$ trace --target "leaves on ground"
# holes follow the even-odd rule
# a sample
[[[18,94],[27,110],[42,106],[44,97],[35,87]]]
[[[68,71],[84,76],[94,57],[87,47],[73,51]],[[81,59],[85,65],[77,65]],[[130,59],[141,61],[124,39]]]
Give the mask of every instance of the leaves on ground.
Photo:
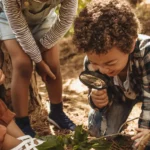
[[[107,138],[103,137],[99,138],[96,138],[92,139],[88,138],[88,133],[87,131],[83,129],[82,125],[78,126],[77,126],[74,133],[73,134],[59,135],[51,135],[39,138],[45,141],[42,145],[38,146],[37,147],[38,150],[132,150],[132,148],[133,140],[132,142],[129,136],[122,135],[108,136],[107,137]]]

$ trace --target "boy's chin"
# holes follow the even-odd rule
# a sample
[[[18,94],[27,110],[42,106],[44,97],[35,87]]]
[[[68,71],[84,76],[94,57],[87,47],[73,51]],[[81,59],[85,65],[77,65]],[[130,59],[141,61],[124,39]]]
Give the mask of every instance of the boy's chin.
[[[113,72],[108,74],[107,75],[107,76],[112,77],[116,76],[118,73]]]
[[[109,77],[113,77],[117,75],[115,75],[106,75]]]

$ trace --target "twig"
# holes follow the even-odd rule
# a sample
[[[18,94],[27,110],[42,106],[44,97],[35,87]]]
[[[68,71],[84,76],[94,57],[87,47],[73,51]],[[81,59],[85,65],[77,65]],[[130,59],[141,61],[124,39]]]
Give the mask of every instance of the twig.
[[[99,140],[104,139],[109,137],[120,136],[118,135],[123,136],[129,136],[130,138],[130,135],[126,134],[118,133],[114,133],[116,134],[111,134],[103,136],[102,136],[99,138],[93,137],[89,137],[89,141],[97,139],[95,140]]]
[[[124,125],[128,124],[127,123],[137,119],[139,119],[139,117],[135,117],[137,118],[134,118],[123,123],[120,127],[118,131],[118,133],[120,133]]]

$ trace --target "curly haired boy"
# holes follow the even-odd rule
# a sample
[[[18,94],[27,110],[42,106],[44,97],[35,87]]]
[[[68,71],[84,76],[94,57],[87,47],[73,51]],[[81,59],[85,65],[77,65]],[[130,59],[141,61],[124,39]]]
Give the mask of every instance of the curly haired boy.
[[[86,54],[84,62],[84,66],[85,70],[95,71],[107,75],[113,83],[113,86],[115,93],[112,92],[112,97],[110,98],[107,90],[98,90],[92,89],[89,96],[89,101],[91,105],[92,109],[89,114],[89,118],[88,122],[89,132],[94,136],[98,137],[102,135],[112,134],[118,132],[119,128],[126,120],[133,107],[137,102],[142,101],[142,110],[139,121],[139,129],[137,129],[138,133],[131,139],[138,140],[135,146],[138,146],[140,141],[145,134],[145,133],[149,132],[150,124],[150,79],[150,37],[145,35],[138,34],[140,30],[140,25],[138,20],[136,16],[130,6],[126,1],[114,0],[92,0],[80,13],[78,17],[76,18],[74,27],[75,31],[74,36],[74,41],[76,45],[79,50],[83,50]],[[104,112],[102,111],[108,109]]]

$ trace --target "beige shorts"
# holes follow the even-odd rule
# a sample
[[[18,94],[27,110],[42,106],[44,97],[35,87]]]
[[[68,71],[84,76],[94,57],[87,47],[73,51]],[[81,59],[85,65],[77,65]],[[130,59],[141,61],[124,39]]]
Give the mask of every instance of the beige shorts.
[[[54,11],[51,11],[50,13],[44,21],[37,25],[31,26],[30,27],[31,33],[32,31],[33,37],[36,39],[34,40],[39,40],[44,34],[48,32],[56,21],[58,17],[59,16],[55,13],[55,9]],[[9,25],[8,21],[4,12],[0,12],[0,39],[1,41],[10,39],[14,39],[16,38],[10,26]]]

